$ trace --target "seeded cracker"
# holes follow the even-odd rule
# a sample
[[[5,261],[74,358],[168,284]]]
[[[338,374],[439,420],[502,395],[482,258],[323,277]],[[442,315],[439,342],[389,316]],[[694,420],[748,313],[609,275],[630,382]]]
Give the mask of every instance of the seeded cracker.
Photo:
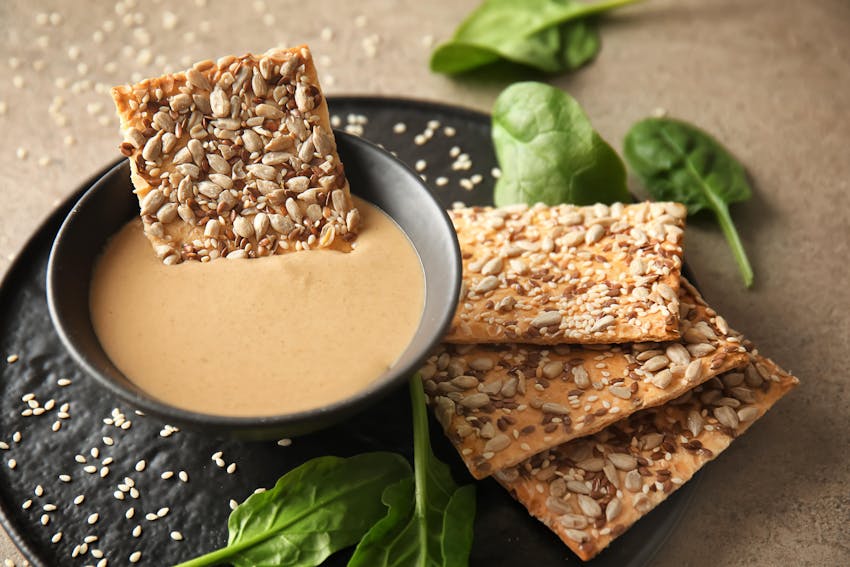
[[[523,343],[546,344],[571,343],[613,343],[674,340],[678,333],[678,291],[682,252],[681,243],[686,209],[679,203],[644,203],[628,205],[617,203],[610,206],[515,206],[498,209],[479,207],[455,209],[449,212],[457,232],[463,258],[464,283],[460,304],[446,340],[453,343]]]
[[[641,411],[593,436],[575,440],[535,456],[516,467],[495,473],[497,480],[536,517],[549,527],[583,560],[591,559],[689,479],[704,465],[714,458],[785,394],[798,384],[798,380],[779,368],[771,361],[753,352],[750,362],[743,370],[732,371],[711,380],[666,405]]]
[[[661,405],[719,374],[746,364],[747,353],[739,338],[713,310],[707,306],[694,288],[683,279],[679,292],[681,339],[675,342],[585,346],[561,345],[550,347],[531,345],[445,345],[430,358],[422,370],[425,390],[436,416],[472,474],[480,480],[497,470],[515,465],[533,455],[578,437],[587,436],[643,408]]]
[[[257,257],[316,247],[349,250],[359,224],[359,213],[353,206],[343,168],[338,157],[327,108],[308,47],[268,51],[265,55],[226,56],[216,61],[198,62],[192,69],[112,89],[125,138],[120,151],[130,159],[132,179],[139,201],[145,233],[166,265],[188,260]]]

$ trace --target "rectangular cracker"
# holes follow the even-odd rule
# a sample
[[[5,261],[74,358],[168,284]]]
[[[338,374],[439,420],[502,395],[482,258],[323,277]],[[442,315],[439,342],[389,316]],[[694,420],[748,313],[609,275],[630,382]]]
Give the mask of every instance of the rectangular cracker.
[[[462,254],[464,280],[460,304],[445,341],[453,343],[527,343],[531,344],[590,343],[601,344],[674,340],[678,335],[678,313],[677,300],[682,254],[681,242],[686,211],[681,203],[643,203],[638,204],[533,206],[520,205],[497,209],[486,207],[459,208],[448,212],[456,228]]]
[[[192,69],[111,89],[126,140],[119,147],[129,160],[145,232],[159,257],[169,264],[190,260],[255,257],[324,246],[348,251],[359,222],[359,214],[353,206],[346,177],[338,156],[327,107],[308,47],[272,50],[262,55],[229,56],[195,64]]]
[[[422,370],[426,393],[439,421],[474,477],[481,479],[498,470],[515,465],[533,455],[578,437],[589,435],[643,408],[664,404],[712,377],[746,363],[747,355],[739,337],[729,330],[725,320],[708,307],[694,288],[683,279],[679,292],[681,339],[675,342],[585,346],[557,345],[553,347],[534,345],[444,345],[428,361]]]
[[[680,398],[663,406],[641,411],[591,437],[581,438],[535,456],[514,468],[499,472],[494,476],[533,515],[555,532],[582,560],[589,560],[686,482],[703,466],[721,452],[799,382],[771,361],[753,352],[747,366],[712,379]]]

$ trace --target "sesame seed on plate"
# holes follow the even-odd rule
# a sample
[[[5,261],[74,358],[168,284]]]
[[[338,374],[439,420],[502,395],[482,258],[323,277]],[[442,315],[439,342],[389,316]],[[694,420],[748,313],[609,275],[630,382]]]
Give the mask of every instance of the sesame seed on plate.
[[[81,494],[74,498],[73,503],[78,506],[82,504],[83,503],[85,499],[85,495]]]
[[[89,515],[87,519],[87,524],[91,525],[95,524],[98,520],[99,518],[99,514],[97,513],[92,513],[94,514]]]
[[[6,359],[7,363],[12,364],[13,364],[19,360],[19,355],[15,354],[10,354],[12,355],[8,355]],[[19,150],[21,149],[23,148],[19,148]]]
[[[17,461],[14,459],[10,459],[7,464],[9,468],[13,470],[15,469],[17,465]]]
[[[278,440],[277,444],[282,447],[287,447],[291,445],[292,445],[292,439],[288,438],[284,438],[279,440]]]
[[[175,541],[181,541],[184,539],[182,533],[178,531],[172,531],[170,534],[171,539]]]
[[[165,471],[160,475],[162,479],[167,480],[173,477],[174,473],[171,471]]]
[[[60,474],[58,477],[60,481],[65,483],[69,483],[72,481],[72,477],[70,475],[64,474]]]
[[[131,533],[132,536],[136,538],[140,537],[142,533],[142,526],[140,525],[136,525],[133,529]]]
[[[236,472],[237,466],[238,465],[234,462],[227,466],[226,471],[228,474],[232,474]]]
[[[141,559],[142,555],[141,551],[134,551],[134,552],[130,554],[129,559],[130,562],[135,564],[136,563]]]
[[[178,475],[179,479],[183,482],[185,483],[189,481],[189,477],[187,472],[183,470],[181,470]]]

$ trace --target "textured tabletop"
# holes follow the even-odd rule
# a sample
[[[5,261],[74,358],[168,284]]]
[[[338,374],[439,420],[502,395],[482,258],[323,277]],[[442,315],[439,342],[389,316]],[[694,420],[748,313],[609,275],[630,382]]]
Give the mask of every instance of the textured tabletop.
[[[850,267],[850,161],[846,152],[850,139],[850,4],[844,0],[649,0],[612,15],[602,27],[603,47],[597,61],[577,73],[552,80],[578,98],[601,133],[618,149],[629,125],[659,108],[700,125],[723,141],[747,166],[755,185],[754,199],[731,209],[756,273],[756,287],[746,292],[720,231],[709,221],[692,221],[687,232],[686,256],[708,301],[767,354],[800,377],[803,385],[706,470],[690,510],[654,563],[659,566],[747,565],[843,565],[850,555],[846,522],[850,515],[850,389],[846,361],[850,354]],[[185,67],[195,60],[298,43],[312,45],[327,94],[381,94],[428,99],[487,110],[505,83],[450,79],[429,73],[427,63],[432,44],[448,37],[476,0],[395,1],[390,0],[328,1],[181,1],[65,2],[37,0],[3,0],[0,7],[0,275],[49,211],[91,174],[117,157],[120,138],[107,88],[139,78]],[[0,534],[0,556],[21,564],[22,559],[4,534]]]

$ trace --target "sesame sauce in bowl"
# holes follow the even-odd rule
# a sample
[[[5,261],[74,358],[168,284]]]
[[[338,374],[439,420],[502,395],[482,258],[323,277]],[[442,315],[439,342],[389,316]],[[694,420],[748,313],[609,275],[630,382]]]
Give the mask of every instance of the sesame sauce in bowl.
[[[96,335],[109,358],[131,382],[158,401],[190,411],[223,416],[270,416],[315,409],[353,396],[390,368],[412,339],[420,322],[424,300],[424,277],[418,254],[403,231],[380,209],[358,198],[355,203],[362,215],[363,229],[352,252],[318,250],[247,260],[216,260],[208,263],[188,262],[167,267],[154,255],[137,219],[129,223],[110,240],[95,267],[90,294],[91,318]]]

